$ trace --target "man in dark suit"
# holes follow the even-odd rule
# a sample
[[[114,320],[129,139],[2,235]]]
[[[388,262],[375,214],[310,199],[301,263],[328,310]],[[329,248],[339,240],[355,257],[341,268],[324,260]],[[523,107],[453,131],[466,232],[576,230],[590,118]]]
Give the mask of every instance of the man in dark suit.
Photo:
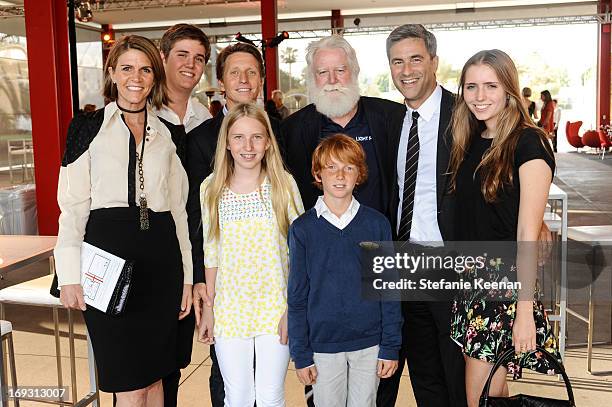
[[[226,104],[222,110],[214,117],[198,126],[187,139],[187,171],[190,187],[187,209],[190,237],[192,246],[194,273],[194,285],[193,294],[194,310],[198,326],[202,323],[200,319],[203,302],[209,302],[206,292],[204,272],[203,233],[201,225],[200,192],[200,185],[212,172],[218,134],[227,111],[239,103],[255,103],[262,88],[264,73],[264,66],[261,54],[254,46],[242,43],[236,43],[225,48],[218,56],[216,64],[216,74],[221,90],[225,92]],[[212,363],[209,381],[212,407],[224,407],[224,394],[223,380],[217,361],[214,345],[210,345],[210,354]],[[279,135],[279,123],[276,119],[270,118],[273,131],[275,135]]]
[[[340,35],[333,35],[309,44],[306,57],[307,65],[306,77],[309,97],[312,103],[290,116],[281,123],[281,135],[285,148],[285,161],[299,188],[305,210],[312,208],[321,192],[315,186],[311,171],[312,154],[321,140],[337,133],[343,133],[356,139],[365,150],[368,169],[368,180],[354,191],[355,198],[361,203],[373,208],[388,216],[392,186],[389,182],[393,173],[393,163],[386,155],[390,148],[390,137],[400,132],[405,109],[401,104],[382,99],[360,96],[358,83],[359,67],[354,48]],[[310,385],[306,389],[308,405],[313,406]]]
[[[211,50],[209,40],[199,27],[187,24],[178,24],[166,30],[160,42],[160,50],[166,74],[166,80],[168,91],[169,103],[156,112],[159,118],[170,131],[178,155],[186,170],[186,140],[194,129],[210,117],[208,110],[195,98],[191,98],[192,91],[199,82],[209,58]],[[165,407],[173,407],[177,405],[177,398],[181,374],[180,369],[186,368],[191,360],[195,319],[194,315],[191,311],[192,293],[192,285],[185,286],[182,304],[185,308],[179,315],[179,321],[177,334],[178,354],[178,365],[176,370],[163,379],[164,403]]]
[[[452,140],[450,123],[455,96],[436,83],[436,73],[438,62],[435,36],[419,24],[408,24],[396,28],[387,38],[387,50],[392,78],[396,87],[404,96],[406,108],[402,129],[390,143],[389,157],[396,165],[392,178],[392,193],[390,209],[392,227],[397,240],[408,240],[414,243],[453,240],[454,206],[453,197],[447,193],[449,178],[447,170]],[[460,347],[450,339],[451,305],[449,301],[433,301],[429,302],[403,301],[402,308],[404,320],[403,339],[398,370],[391,378],[381,380],[376,404],[380,407],[390,407],[395,405],[404,360],[408,362],[410,377],[417,404],[424,407],[466,406],[464,372],[464,363]]]
[[[312,155],[320,140],[337,133],[344,133],[356,139],[365,150],[368,167],[368,181],[355,190],[355,197],[361,203],[387,214],[392,185],[388,184],[393,166],[385,155],[390,148],[389,138],[400,131],[405,108],[400,104],[386,100],[360,96],[358,82],[359,67],[354,49],[342,36],[333,35],[310,44],[307,49],[307,84],[309,97],[312,103],[285,119],[281,125],[281,137],[284,141],[286,153],[286,162],[299,188],[305,210],[314,207],[320,192],[313,184],[314,180],[311,174],[311,163]]]

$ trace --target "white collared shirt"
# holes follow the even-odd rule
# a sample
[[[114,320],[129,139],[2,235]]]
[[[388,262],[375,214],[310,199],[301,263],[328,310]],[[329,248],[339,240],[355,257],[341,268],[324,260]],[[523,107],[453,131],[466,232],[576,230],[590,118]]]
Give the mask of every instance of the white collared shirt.
[[[555,127],[556,128],[558,128],[560,123],[561,117],[561,112],[562,114],[561,108],[557,107],[554,111],[553,119]]]
[[[185,128],[185,132],[188,133],[205,121],[211,118],[212,116],[207,108],[196,98],[189,98],[185,115],[182,124],[179,117],[172,109],[165,105],[159,110],[155,112],[157,116],[175,125],[183,124]]]
[[[345,212],[339,217],[334,214],[329,208],[324,201],[323,196],[319,196],[317,201],[314,207],[316,211],[317,217],[321,217],[321,216],[334,226],[341,230],[342,230],[353,220],[357,213],[360,206],[359,202],[353,197],[350,204]]]
[[[424,103],[416,110],[419,114],[418,123],[419,150],[412,222],[410,237],[410,241],[417,242],[427,242],[442,241],[437,218],[437,189],[436,185],[437,175],[437,149],[442,89],[438,84],[434,91]],[[408,143],[409,131],[412,124],[412,110],[408,105],[403,124],[398,151],[397,162],[397,180],[399,188],[399,203],[397,217],[398,221],[397,230],[399,231],[399,220],[402,212],[406,157]]]

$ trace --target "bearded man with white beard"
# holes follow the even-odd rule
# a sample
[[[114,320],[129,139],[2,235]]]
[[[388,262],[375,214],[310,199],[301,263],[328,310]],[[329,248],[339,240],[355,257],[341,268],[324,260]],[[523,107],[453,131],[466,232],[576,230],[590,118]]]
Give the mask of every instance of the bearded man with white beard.
[[[392,186],[389,181],[394,173],[395,160],[388,156],[389,144],[395,134],[400,134],[406,109],[404,105],[383,99],[360,96],[358,81],[359,67],[354,49],[342,36],[333,35],[311,43],[307,48],[307,74],[306,78],[309,98],[312,103],[285,119],[281,125],[281,137],[285,144],[285,158],[287,166],[297,182],[305,209],[313,208],[320,193],[314,184],[314,179],[311,173],[312,154],[321,140],[338,133],[346,134],[360,143],[365,150],[368,169],[368,177],[366,182],[355,189],[354,195],[358,202],[375,209],[389,217],[390,213],[389,209]]]

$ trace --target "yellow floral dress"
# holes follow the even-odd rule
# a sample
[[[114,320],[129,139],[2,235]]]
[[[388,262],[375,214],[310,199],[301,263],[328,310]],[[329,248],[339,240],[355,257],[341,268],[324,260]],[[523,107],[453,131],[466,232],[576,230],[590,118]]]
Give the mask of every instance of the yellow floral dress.
[[[209,211],[206,206],[205,191],[213,176],[211,174],[202,184],[200,191],[202,206],[202,225],[204,236],[204,262],[206,268],[218,267],[215,288],[214,312],[215,322],[214,333],[216,337],[231,338],[248,338],[266,334],[277,334],[278,324],[287,306],[288,253],[287,238],[280,232],[272,206],[271,193],[271,185],[267,177],[257,190],[244,194],[235,193],[226,187],[219,202],[220,239],[211,239],[207,236],[209,225]],[[291,223],[304,211],[299,192],[295,181],[291,177],[293,200],[288,207],[289,222]]]

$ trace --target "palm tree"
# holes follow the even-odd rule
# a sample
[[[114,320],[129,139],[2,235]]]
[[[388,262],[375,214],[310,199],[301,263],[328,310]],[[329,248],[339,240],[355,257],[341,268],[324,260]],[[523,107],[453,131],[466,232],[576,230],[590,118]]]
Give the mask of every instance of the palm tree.
[[[283,62],[289,65],[289,89],[292,89],[292,77],[291,68],[292,64],[296,62],[297,58],[296,56],[297,52],[297,50],[291,47],[288,47],[283,50],[281,58],[282,58]]]

